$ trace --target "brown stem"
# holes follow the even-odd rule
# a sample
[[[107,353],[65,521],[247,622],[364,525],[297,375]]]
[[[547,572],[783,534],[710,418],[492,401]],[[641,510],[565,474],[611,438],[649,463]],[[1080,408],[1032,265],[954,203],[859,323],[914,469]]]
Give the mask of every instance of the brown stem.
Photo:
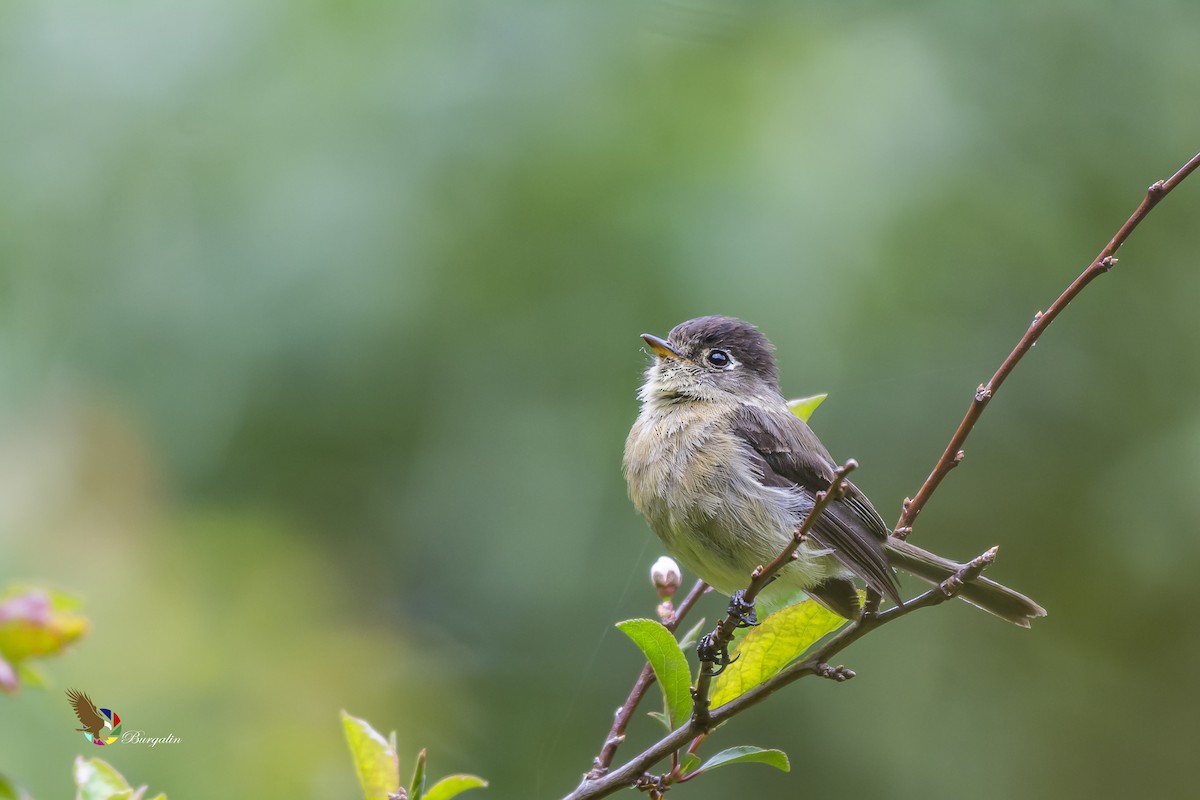
[[[1118,262],[1113,256],[1140,223],[1161,200],[1200,165],[1199,152],[1169,179],[1152,184],[1138,207],[1088,267],[1076,278],[1045,312],[1038,312],[1029,328],[989,381],[977,389],[965,415],[935,466],[915,496],[905,501],[893,534],[903,538],[909,534],[915,520],[943,479],[963,458],[963,445],[988,404],[1007,377],[1058,315],[1092,280],[1110,270]]]
[[[792,560],[797,549],[806,539],[808,534],[829,504],[843,495],[847,487],[844,482],[847,475],[858,467],[857,462],[851,459],[838,468],[828,490],[817,492],[814,497],[814,504],[781,552],[766,566],[759,566],[753,571],[749,585],[742,595],[745,603],[752,604],[761,590]],[[697,722],[702,730],[712,729],[707,723],[709,717],[708,695],[711,681],[715,674],[711,663],[703,663],[693,693],[693,720]],[[716,624],[712,634],[712,645],[716,651],[725,653],[741,621],[739,616],[731,612]]]
[[[868,632],[921,609],[937,606],[955,596],[965,584],[974,580],[996,559],[995,547],[965,565],[944,582],[899,606],[878,612],[876,602],[868,605],[869,612],[842,628],[810,657],[789,666],[766,681],[716,709],[707,709],[707,683],[703,669],[697,687],[704,680],[704,711],[697,708],[688,722],[619,768],[596,778],[586,777],[582,784],[563,800],[588,800],[607,796],[641,781],[651,767],[687,743],[802,677],[816,675],[840,681],[854,676],[852,671],[830,665],[828,660]],[[979,388],[962,422],[927,480],[912,499],[906,499],[894,535],[904,536],[945,475],[963,459],[962,446],[988,402],[1011,371],[1058,314],[1096,277],[1116,264],[1113,255],[1147,214],[1174,188],[1200,166],[1200,152],[1169,179],[1152,184],[1142,202],[1088,268],[1064,292],[1045,313],[1036,314],[1033,323],[988,383]],[[803,525],[779,557],[753,574],[748,600],[752,598],[787,561],[808,531]],[[817,498],[826,504],[840,487],[845,472],[840,471],[829,492]],[[814,505],[805,523],[819,515],[818,505]],[[851,461],[842,470],[854,469]],[[729,616],[721,622],[731,626]]]
[[[594,780],[606,774],[624,737],[624,733],[639,703],[655,680],[651,666],[648,662],[643,667],[626,700],[616,712],[614,720],[601,751],[593,762],[593,767],[585,776],[585,781]],[[675,612],[673,619],[664,625],[673,633],[685,617],[708,587],[703,581],[697,581]]]

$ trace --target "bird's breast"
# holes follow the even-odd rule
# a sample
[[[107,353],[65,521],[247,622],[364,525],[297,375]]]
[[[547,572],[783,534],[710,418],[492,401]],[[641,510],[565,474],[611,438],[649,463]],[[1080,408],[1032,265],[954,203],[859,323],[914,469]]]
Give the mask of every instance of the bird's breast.
[[[740,585],[753,567],[770,559],[780,550],[799,518],[802,499],[789,490],[765,486],[751,463],[749,446],[734,433],[727,415],[682,406],[663,411],[644,408],[626,442],[625,469],[632,501],[670,552],[712,584],[728,592],[724,584]]]

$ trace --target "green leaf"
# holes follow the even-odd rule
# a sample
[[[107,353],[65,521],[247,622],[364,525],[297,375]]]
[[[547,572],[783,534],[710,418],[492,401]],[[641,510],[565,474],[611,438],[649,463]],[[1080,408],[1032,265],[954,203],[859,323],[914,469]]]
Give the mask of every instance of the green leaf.
[[[24,790],[7,780],[4,776],[0,776],[0,800],[31,800],[31,797]]]
[[[828,396],[827,394],[820,394],[812,396],[788,401],[788,406],[792,413],[803,421],[808,422],[811,416],[816,409]]]
[[[647,715],[659,722],[669,731],[673,730],[667,714],[657,711],[647,712]]]
[[[628,636],[640,648],[650,664],[664,695],[672,728],[677,727],[687,720],[692,710],[692,699],[690,689],[691,674],[685,655],[672,634],[659,622],[647,619],[634,619],[618,623],[617,627]]]
[[[448,800],[467,790],[475,788],[484,788],[488,786],[487,781],[474,775],[453,775],[444,778],[437,782],[424,796],[424,800]]]
[[[752,746],[739,746],[727,749],[714,755],[705,762],[699,771],[707,771],[727,764],[753,762],[764,763],[786,772],[790,771],[790,763],[786,753],[776,749],[765,749]]]
[[[698,640],[700,633],[705,623],[705,618],[701,618],[693,627],[689,629],[683,637],[679,640],[681,648],[686,648],[695,644]]]
[[[750,629],[737,644],[734,653],[736,659],[715,680],[709,701],[714,708],[723,705],[770,678],[803,653],[824,636],[846,624],[847,620],[829,611],[812,600],[805,600],[768,616],[758,627]]]
[[[418,754],[417,761],[410,787],[410,800],[421,800],[423,796],[426,782],[426,764],[427,752],[424,748]],[[394,740],[389,740],[390,746],[394,749]]]
[[[341,715],[348,745],[350,749],[365,800],[388,800],[389,793],[394,793],[399,787],[399,763],[395,748],[386,740],[366,721],[352,716],[343,710]]]
[[[696,770],[701,762],[699,757],[693,753],[686,752],[681,756],[680,770],[682,775],[687,775]]]
[[[32,665],[28,662],[21,662],[16,665],[17,678],[22,686],[37,688],[45,688],[47,685],[47,681],[41,670]]]
[[[139,798],[145,790],[145,786],[135,791],[118,771],[106,762],[98,758],[85,759],[77,755],[73,770],[77,791],[76,800],[117,800]]]
[[[61,592],[41,587],[20,585],[7,588],[0,598],[0,688],[14,692],[19,686],[20,662],[25,659],[56,654],[83,635],[88,630],[88,621],[78,610],[80,603],[76,598]]]

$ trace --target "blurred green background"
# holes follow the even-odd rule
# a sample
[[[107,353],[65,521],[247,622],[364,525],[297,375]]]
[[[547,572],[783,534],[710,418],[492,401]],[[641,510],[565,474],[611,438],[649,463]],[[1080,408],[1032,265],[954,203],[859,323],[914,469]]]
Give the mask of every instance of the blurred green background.
[[[742,315],[777,342],[786,394],[831,393],[813,423],[836,457],[859,459],[858,481],[889,520],[927,474],[969,401],[1029,323],[1102,247],[1154,179],[1166,177],[1200,147],[1200,6],[1190,0],[908,3],[754,2],[464,3],[14,0],[0,10],[0,583],[32,578],[83,595],[95,628],[74,652],[45,664],[52,686],[0,699],[0,769],[42,799],[69,796],[71,757],[99,755],[169,797],[351,798],[358,791],[336,713],[342,707],[398,734],[406,774],[418,747],[430,748],[431,774],[470,770],[491,779],[490,797],[560,797],[587,768],[640,663],[612,622],[653,612],[647,569],[660,550],[626,498],[619,460],[645,358],[637,336],[706,312]],[[920,614],[864,640],[843,655],[860,676],[846,686],[807,680],[724,728],[712,744],[781,747],[794,759],[790,776],[759,766],[732,767],[678,790],[679,797],[1070,797],[1185,796],[1194,791],[1200,628],[1191,606],[1200,552],[1199,177],[1158,208],[1121,253],[1121,266],[1086,290],[1008,381],[919,523],[914,541],[962,559],[1001,543],[993,576],[1032,594],[1052,615],[1027,632],[958,605]],[[127,728],[183,738],[178,746],[84,748],[62,690],[74,685],[121,713]],[[640,714],[624,756],[658,733]],[[704,599],[710,621],[724,602]]]

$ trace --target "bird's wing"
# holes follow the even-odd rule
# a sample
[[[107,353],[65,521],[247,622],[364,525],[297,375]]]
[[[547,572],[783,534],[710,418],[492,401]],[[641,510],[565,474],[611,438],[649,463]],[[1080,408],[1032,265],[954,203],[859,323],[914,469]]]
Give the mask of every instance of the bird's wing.
[[[87,732],[97,732],[104,727],[105,721],[96,707],[87,695],[76,690],[72,689],[67,691],[68,697],[78,719]]]
[[[775,414],[754,406],[744,405],[735,417],[735,433],[748,444],[765,485],[800,488],[811,494],[829,489],[837,469],[827,450],[807,425],[792,414]],[[896,602],[900,602],[897,580],[882,545],[887,533],[886,525],[864,495],[851,484],[844,497],[828,506],[810,532],[813,541],[832,550],[835,558],[868,585]]]

